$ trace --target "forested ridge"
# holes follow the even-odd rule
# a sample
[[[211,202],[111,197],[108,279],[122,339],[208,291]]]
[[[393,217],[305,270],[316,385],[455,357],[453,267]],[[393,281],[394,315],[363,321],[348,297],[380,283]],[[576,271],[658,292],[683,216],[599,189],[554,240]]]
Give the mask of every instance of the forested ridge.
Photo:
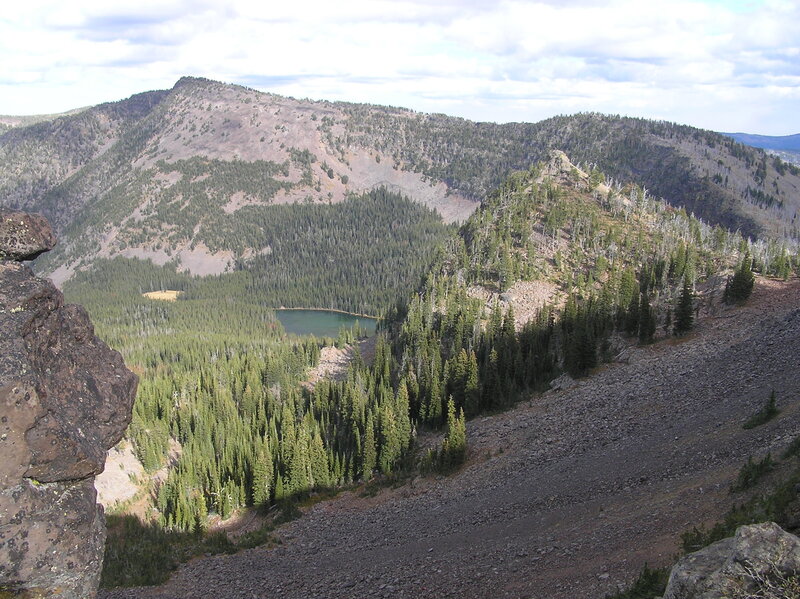
[[[98,258],[128,252],[165,255],[160,258],[183,260],[183,251],[204,250],[222,265],[264,250],[264,246],[236,241],[237,235],[218,236],[221,225],[227,232],[233,217],[270,204],[339,203],[351,193],[366,192],[383,184],[460,221],[472,205],[465,198],[481,200],[511,173],[547,157],[549,150],[562,149],[585,168],[598,168],[616,182],[637,181],[642,187],[705,220],[753,236],[796,238],[800,169],[720,134],[673,123],[590,113],[554,117],[538,123],[476,123],[464,119],[386,107],[335,102],[300,101],[201,79],[183,78],[172,90],[146,93],[0,134],[0,201],[9,206],[43,212],[56,226],[63,242],[40,263],[48,273],[62,266],[81,267]]]
[[[463,418],[504,408],[565,372],[581,377],[610,356],[619,343],[645,343],[689,329],[698,302],[721,302],[727,273],[743,267],[786,278],[798,265],[797,247],[786,243],[755,242],[671,208],[636,185],[606,185],[604,174],[596,169],[583,174],[558,153],[548,162],[511,175],[449,241],[416,293],[389,310],[371,365],[356,357],[342,381],[324,380],[312,389],[301,385],[306,369],[319,358],[319,341],[287,339],[270,311],[269,288],[258,285],[258,268],[203,279],[134,260],[100,261],[95,268],[78,274],[65,289],[69,299],[87,305],[102,334],[142,376],[130,434],[139,457],[151,472],[163,465],[169,445],[180,447],[178,460],[156,492],[154,506],[160,526],[180,530],[202,530],[211,512],[226,517],[244,505],[264,505],[414,467],[414,439],[419,430],[445,428],[447,435],[440,451],[423,456],[420,468],[450,467],[464,456]],[[525,280],[545,282],[556,287],[549,303],[521,323],[505,293]],[[182,298],[171,304],[141,298],[141,292],[159,288],[183,290]],[[313,218],[330,217],[325,206],[308,206],[304,229],[314,232]],[[384,193],[387,207],[403,202]],[[381,249],[393,248],[388,232]],[[399,237],[398,253],[408,248]],[[366,288],[381,286],[378,278]]]
[[[742,208],[742,201],[762,208],[783,207],[783,201],[792,201],[791,190],[778,185],[780,177],[800,175],[800,169],[764,152],[717,133],[669,122],[589,113],[556,116],[537,123],[478,123],[442,115],[408,114],[398,110],[372,106],[342,105],[350,117],[345,123],[350,137],[387,153],[401,166],[444,181],[453,188],[473,197],[484,197],[512,172],[546,159],[550,150],[563,150],[576,164],[593,165],[618,181],[635,181],[677,207],[682,207],[708,222],[753,235],[764,232],[763,225],[753,212]],[[797,237],[795,209],[788,209],[785,214],[792,225],[781,224],[779,234]]]
[[[721,284],[729,268],[754,265],[763,273],[786,278],[798,264],[797,247],[765,242],[753,243],[722,228],[710,226],[651,197],[640,186],[601,187],[602,172],[581,173],[557,157],[553,161],[560,175],[542,177],[540,167],[511,175],[461,228],[460,235],[452,239],[442,266],[430,274],[423,290],[394,317],[394,352],[399,377],[408,384],[413,417],[433,427],[442,424],[449,398],[469,416],[507,406],[523,393],[542,388],[562,372],[581,377],[604,360],[610,359],[613,339],[626,338],[643,343],[691,329],[692,314],[702,300],[706,305],[724,300]],[[522,279],[554,282],[558,289],[551,302],[523,324],[516,321],[512,303],[502,301],[502,292]],[[476,286],[496,291],[500,299],[489,306],[472,292]]]

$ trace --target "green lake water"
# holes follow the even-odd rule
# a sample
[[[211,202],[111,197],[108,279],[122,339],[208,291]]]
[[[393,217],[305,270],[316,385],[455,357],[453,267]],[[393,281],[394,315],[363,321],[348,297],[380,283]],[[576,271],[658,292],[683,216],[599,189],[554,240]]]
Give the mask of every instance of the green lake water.
[[[377,323],[376,319],[360,316],[356,316],[344,313],[324,310],[286,310],[276,309],[275,312],[278,319],[287,333],[292,333],[298,335],[307,335],[312,334],[317,337],[337,337],[342,326],[350,328],[358,321],[361,328],[366,330],[369,336],[374,334]]]

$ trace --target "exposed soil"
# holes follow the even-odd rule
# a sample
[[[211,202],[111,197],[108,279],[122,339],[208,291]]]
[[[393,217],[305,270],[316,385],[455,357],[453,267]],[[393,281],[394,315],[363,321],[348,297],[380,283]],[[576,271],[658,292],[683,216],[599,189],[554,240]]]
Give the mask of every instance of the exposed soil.
[[[490,311],[497,301],[504,312],[511,306],[514,310],[516,327],[519,331],[524,324],[535,318],[543,307],[548,304],[559,305],[563,303],[558,299],[558,289],[556,285],[547,281],[537,280],[535,281],[518,281],[505,292],[499,293],[482,286],[473,286],[467,289],[467,294],[471,297],[483,300]]]
[[[284,544],[276,549],[258,548],[230,556],[202,558],[185,565],[162,587],[100,593],[103,598],[165,597],[184,598],[322,597],[599,598],[632,580],[644,564],[666,565],[677,550],[680,532],[693,525],[714,520],[741,497],[729,494],[729,484],[747,457],[777,452],[800,432],[800,282],[760,281],[747,307],[723,309],[702,320],[689,338],[626,351],[626,362],[611,365],[568,388],[539,395],[507,412],[468,423],[470,461],[458,474],[446,478],[423,479],[366,499],[347,493],[311,508],[302,518],[279,529]],[[757,429],[743,430],[742,422],[761,407],[773,388],[777,394],[780,417]]]
[[[309,370],[305,383],[312,388],[321,380],[327,378],[340,381],[346,377],[348,367],[356,355],[355,348],[352,344],[341,348],[326,346],[321,348],[319,361],[317,365]],[[370,364],[374,356],[377,337],[373,336],[358,341],[358,350],[365,363]]]
[[[333,140],[347,138],[344,122],[349,117],[338,108],[328,103],[303,101],[222,85],[197,88],[193,94],[173,97],[170,110],[181,118],[164,131],[162,136],[151,141],[155,145],[135,163],[137,167],[149,167],[165,157],[170,161],[202,156],[212,159],[226,160],[237,159],[247,161],[265,160],[280,163],[291,160],[291,150],[305,150],[315,157],[310,169],[314,184],[299,186],[288,192],[281,190],[269,203],[277,204],[303,202],[308,198],[315,202],[341,202],[350,193],[359,193],[383,186],[403,194],[439,212],[446,222],[464,221],[480,203],[450,191],[445,183],[430,180],[410,167],[404,170],[388,156],[376,157],[373,149],[357,146],[337,147]],[[261,205],[262,201],[234,193],[224,208],[228,214],[245,205]],[[301,171],[292,163],[289,180],[296,183],[301,179]],[[322,119],[331,119],[330,131],[326,134]],[[325,168],[330,167],[335,174],[331,179]]]
[[[132,499],[140,490],[142,481],[146,479],[144,468],[134,454],[130,441],[124,440],[108,452],[104,471],[95,478],[95,486],[98,494],[97,501],[108,510],[117,504]]]

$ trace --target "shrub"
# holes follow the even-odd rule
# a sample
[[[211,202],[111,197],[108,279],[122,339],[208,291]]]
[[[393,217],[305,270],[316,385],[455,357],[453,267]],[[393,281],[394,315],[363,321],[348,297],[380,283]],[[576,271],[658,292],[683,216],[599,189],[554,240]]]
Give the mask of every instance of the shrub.
[[[731,487],[731,492],[736,492],[745,490],[754,486],[762,478],[774,468],[775,463],[772,459],[770,452],[760,462],[753,462],[752,458],[748,458],[747,463],[742,467],[736,480]]]
[[[786,459],[796,455],[800,454],[800,435],[793,440],[787,448],[782,455],[782,459]]]
[[[743,429],[751,429],[764,424],[774,418],[779,412],[776,406],[775,390],[770,393],[770,397],[762,409],[749,418],[743,425]]]
[[[727,283],[723,297],[726,303],[742,303],[746,301],[752,293],[754,286],[754,276],[752,272],[752,260],[748,254],[746,254],[733,276]]]
[[[638,577],[628,589],[619,592],[612,595],[608,595],[605,599],[651,599],[662,595],[666,587],[669,577],[670,570],[667,568],[662,568],[650,569],[646,563]]]

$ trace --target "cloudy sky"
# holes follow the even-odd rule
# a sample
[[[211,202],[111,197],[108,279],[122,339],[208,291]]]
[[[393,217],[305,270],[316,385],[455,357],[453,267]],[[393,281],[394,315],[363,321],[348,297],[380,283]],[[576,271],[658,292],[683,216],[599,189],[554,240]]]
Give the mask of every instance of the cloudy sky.
[[[800,132],[800,0],[405,0],[228,0],[21,0],[5,3],[0,18],[0,114],[50,113],[122,98],[144,90],[170,88],[181,75],[202,76],[295,97],[387,104],[487,121],[536,121],[558,114],[592,111],[669,120],[717,130],[782,135]]]

